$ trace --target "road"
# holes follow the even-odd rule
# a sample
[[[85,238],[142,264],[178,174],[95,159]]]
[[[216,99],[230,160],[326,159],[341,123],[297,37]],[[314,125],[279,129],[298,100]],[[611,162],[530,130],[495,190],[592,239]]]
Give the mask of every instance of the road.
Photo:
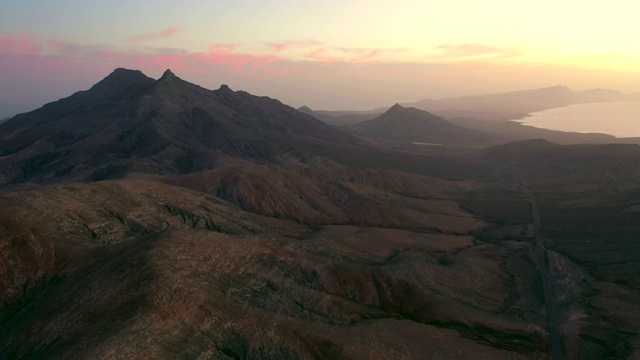
[[[557,298],[554,289],[549,273],[548,266],[547,253],[544,247],[541,229],[541,223],[537,201],[533,192],[528,188],[513,177],[509,172],[508,167],[502,171],[502,176],[526,192],[529,196],[532,209],[534,223],[535,241],[535,250],[537,257],[544,290],[545,303],[547,312],[548,329],[552,352],[552,358],[555,360],[560,360],[564,359],[563,347],[559,325],[558,306]]]

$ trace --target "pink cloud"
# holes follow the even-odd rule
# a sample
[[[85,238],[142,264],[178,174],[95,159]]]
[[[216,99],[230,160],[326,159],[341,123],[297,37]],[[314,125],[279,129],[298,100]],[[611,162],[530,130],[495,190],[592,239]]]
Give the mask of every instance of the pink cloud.
[[[318,48],[306,54],[307,58],[313,61],[318,61],[324,63],[345,62],[359,64],[392,62],[390,58],[393,55],[405,50],[403,49],[381,48],[376,49],[356,48],[345,48]]]
[[[300,74],[311,70],[313,63],[320,65],[339,63],[369,64],[383,62],[385,57],[396,50],[386,49],[317,48],[306,55],[311,62],[292,61],[274,54],[260,54],[240,52],[235,44],[212,44],[206,52],[196,53],[173,49],[142,49],[133,51],[109,45],[88,45],[66,42],[53,39],[40,39],[29,33],[0,37],[0,53],[16,56],[24,56],[39,57],[58,64],[66,62],[85,62],[107,66],[162,69],[171,68],[193,73],[205,74],[212,71],[212,66],[218,67],[217,72],[223,69],[234,74],[243,74],[273,76]],[[274,48],[283,49],[289,46],[315,46],[316,41],[311,40],[302,42],[286,42],[274,44]],[[286,64],[286,66],[273,65],[275,64]],[[304,64],[304,66],[293,66],[297,64]],[[317,68],[313,72],[318,75]],[[165,31],[168,35],[172,31]]]
[[[327,47],[315,44],[294,51],[303,54],[303,60],[293,60],[284,55],[289,42],[278,43],[257,53],[235,44],[215,44],[200,52],[152,47],[89,45],[44,38],[31,34],[0,36],[0,82],[0,110],[23,101],[51,101],[77,90],[89,87],[117,67],[139,69],[151,77],[158,77],[167,67],[186,80],[208,88],[215,88],[222,83],[228,83],[232,88],[275,97],[289,104],[298,105],[306,104],[316,108],[332,108],[352,106],[380,106],[391,100],[403,101],[448,95],[462,95],[466,92],[497,91],[507,85],[514,87],[524,85],[511,83],[522,80],[532,87],[558,83],[571,84],[570,79],[592,79],[595,75],[584,70],[569,69],[540,65],[532,69],[522,64],[507,65],[491,56],[469,57],[459,61],[452,61],[454,53],[460,56],[500,53],[500,49],[471,45],[448,45],[440,48],[440,53],[448,53],[450,57],[433,57],[422,62],[398,62],[398,53],[403,49],[377,48],[349,48]],[[619,82],[604,86],[618,87],[627,86],[627,91],[631,91],[630,79],[638,80],[638,75],[604,73]],[[30,110],[31,106],[24,105],[23,110]]]
[[[280,60],[279,57],[271,55],[259,55],[243,53],[238,53],[234,52],[235,46],[226,44],[218,44],[210,47],[207,53],[188,55],[191,61],[203,61],[218,65],[230,65],[233,71],[237,73],[247,69],[254,73],[258,71],[264,67],[264,65]]]
[[[184,61],[184,56],[180,55],[158,55],[151,59],[152,64],[159,68],[163,68],[167,69],[172,68],[182,68]]]
[[[374,63],[389,62],[389,56],[405,50],[403,49],[373,49],[368,52],[361,55],[352,60],[352,62],[359,63]]]
[[[327,48],[319,48],[309,52],[306,56],[311,60],[329,64],[336,62],[341,62],[346,61],[346,57],[342,56],[330,55],[331,49]]]
[[[216,45],[211,45],[209,48],[209,52],[212,53],[230,53],[234,51],[236,46],[237,45],[231,44],[214,44]]]
[[[277,53],[285,51],[289,49],[296,48],[300,48],[316,46],[321,44],[316,40],[310,39],[312,40],[291,41],[287,41],[275,43],[269,42],[264,44],[269,46],[272,50],[272,51]]]
[[[10,54],[33,55],[39,54],[41,50],[41,47],[31,34],[16,34],[14,35],[4,36],[0,36],[0,52],[4,54]]]
[[[500,47],[469,43],[453,45],[449,44],[442,44],[436,48],[440,53],[434,58],[451,59],[453,60],[458,59],[467,60],[473,58],[510,58],[522,55],[520,51],[516,49],[508,47]]]
[[[62,41],[41,39],[29,34],[19,34],[8,36],[0,36],[0,54],[10,55],[12,59],[6,58],[0,60],[0,66],[5,62],[12,61],[15,66],[28,57],[31,60],[38,60],[41,66],[48,66],[44,63],[54,63],[58,66],[65,62],[83,62],[115,67],[152,68],[170,68],[179,69],[190,72],[205,73],[215,66],[235,74],[248,73],[255,75],[262,72],[266,73],[265,66],[282,59],[274,55],[263,55],[238,52],[235,44],[215,44],[209,47],[208,51],[200,53],[195,53],[170,49],[145,49],[132,51],[109,45],[88,45],[72,43]],[[162,33],[168,35],[175,33],[169,29]],[[270,74],[277,73],[270,70]]]
[[[177,34],[181,29],[173,27],[174,28],[168,28],[158,33],[148,33],[136,35],[129,38],[128,41],[129,43],[136,44],[143,42],[166,39],[170,38]]]

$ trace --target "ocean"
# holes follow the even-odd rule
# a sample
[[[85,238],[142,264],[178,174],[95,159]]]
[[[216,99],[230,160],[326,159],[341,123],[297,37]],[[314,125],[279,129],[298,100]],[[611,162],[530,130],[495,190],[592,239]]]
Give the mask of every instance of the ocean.
[[[530,116],[522,119],[514,120],[523,124],[541,128],[570,132],[593,133],[601,133],[613,135],[617,137],[640,137],[640,101],[635,101],[631,102],[619,102],[601,103],[581,104],[547,110],[530,114]]]

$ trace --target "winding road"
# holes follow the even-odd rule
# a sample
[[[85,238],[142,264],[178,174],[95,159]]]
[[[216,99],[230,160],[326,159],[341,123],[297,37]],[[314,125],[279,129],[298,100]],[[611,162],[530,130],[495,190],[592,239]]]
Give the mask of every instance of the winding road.
[[[547,253],[544,247],[541,229],[541,223],[537,201],[533,192],[520,182],[515,179],[509,172],[509,168],[507,166],[500,174],[505,178],[528,194],[532,209],[534,224],[535,239],[536,247],[535,251],[537,256],[541,276],[543,284],[545,301],[546,305],[549,336],[552,350],[552,358],[555,360],[560,360],[564,359],[563,347],[559,325],[558,304],[552,281],[549,274],[548,267]]]

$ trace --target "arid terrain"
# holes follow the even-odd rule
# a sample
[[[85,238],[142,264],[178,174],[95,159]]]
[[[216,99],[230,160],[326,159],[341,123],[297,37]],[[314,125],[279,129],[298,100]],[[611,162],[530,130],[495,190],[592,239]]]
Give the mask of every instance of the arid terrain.
[[[460,126],[424,111],[398,106],[354,131],[336,128],[274,100],[223,87],[213,91],[185,82],[168,70],[158,81],[135,71],[118,69],[92,88],[2,123],[0,132],[0,357],[11,359],[157,358],[210,359],[550,359],[555,349],[569,359],[632,359],[640,356],[640,242],[640,145],[560,145],[544,140],[517,141],[508,131],[498,136]],[[562,348],[551,349],[546,296],[555,296]],[[542,264],[536,254],[536,230],[544,241],[546,261]],[[550,274],[554,294],[544,294],[541,266]],[[388,134],[390,122],[397,122],[404,134]],[[535,227],[534,200],[539,208],[540,228]]]

